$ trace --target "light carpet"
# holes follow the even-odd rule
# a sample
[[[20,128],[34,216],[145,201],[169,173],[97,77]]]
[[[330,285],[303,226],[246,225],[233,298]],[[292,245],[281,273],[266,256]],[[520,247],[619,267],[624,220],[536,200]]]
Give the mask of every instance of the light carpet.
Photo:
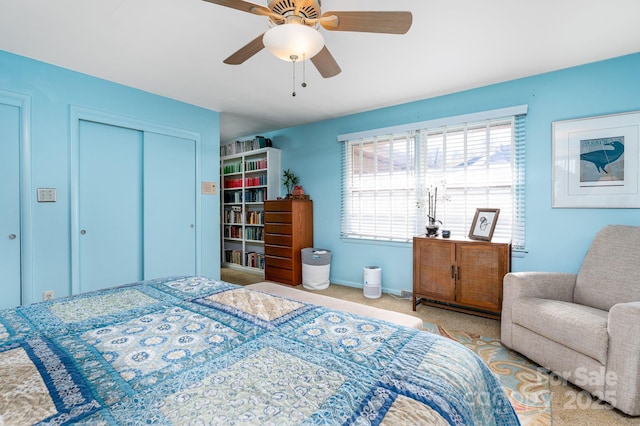
[[[551,396],[549,375],[541,368],[527,359],[501,345],[498,340],[469,333],[448,330],[439,325],[424,323],[424,330],[447,337],[458,342],[467,347],[480,356],[483,360],[498,377],[522,424],[527,426],[551,424]]]

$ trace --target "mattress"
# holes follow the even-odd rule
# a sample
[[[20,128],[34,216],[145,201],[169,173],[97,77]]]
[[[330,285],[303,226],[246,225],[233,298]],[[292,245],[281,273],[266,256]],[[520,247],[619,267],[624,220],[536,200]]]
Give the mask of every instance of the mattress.
[[[474,353],[449,339],[389,322],[282,297],[202,277],[174,277],[136,283],[0,311],[0,423],[9,424],[253,424],[399,424],[518,425],[518,419],[495,376]]]
[[[261,282],[244,286],[244,287],[292,299],[352,313],[368,317],[381,319],[386,321],[420,330],[423,330],[423,322],[420,318],[405,314],[382,309],[367,305],[343,300],[293,288],[287,285],[283,285],[271,282]]]

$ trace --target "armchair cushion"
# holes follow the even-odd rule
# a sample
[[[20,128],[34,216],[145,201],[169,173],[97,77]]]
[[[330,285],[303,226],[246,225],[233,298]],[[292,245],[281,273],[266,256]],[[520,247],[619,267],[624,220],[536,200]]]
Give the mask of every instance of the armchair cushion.
[[[574,289],[576,274],[543,272],[513,272],[508,274],[504,278],[503,285],[504,289],[501,325],[501,339],[504,345],[512,348],[513,342],[512,343],[514,328],[512,318],[512,309],[513,305],[518,299],[528,297],[566,301],[571,302]]]
[[[515,300],[512,311],[512,321],[517,324],[547,338],[593,358],[606,365],[608,341],[607,322],[608,312],[586,306],[567,302],[535,298],[523,298]]]
[[[600,230],[595,237],[586,255],[577,277],[573,298],[573,302],[608,311],[616,303],[640,301],[640,268],[640,252],[638,248],[640,240],[640,227],[617,225],[609,225]]]

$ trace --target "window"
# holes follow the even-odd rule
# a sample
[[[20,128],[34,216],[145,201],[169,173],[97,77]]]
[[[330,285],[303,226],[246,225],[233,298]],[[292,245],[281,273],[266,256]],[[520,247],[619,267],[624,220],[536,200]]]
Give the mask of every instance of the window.
[[[414,235],[417,212],[416,205],[416,175],[415,136],[410,132],[399,135],[388,135],[346,142],[345,147],[346,160],[342,159],[345,166],[342,224],[343,236],[356,238],[379,239],[393,241],[407,241]]]
[[[524,249],[524,150],[525,106],[517,108],[418,123],[400,128],[393,128],[342,136],[344,146],[342,163],[343,169],[342,237],[347,238],[409,242],[414,235],[423,234],[428,212],[418,207],[423,204],[427,191],[438,187],[437,217],[454,236],[467,236],[476,208],[500,208],[500,214],[494,237],[510,239],[516,249]]]

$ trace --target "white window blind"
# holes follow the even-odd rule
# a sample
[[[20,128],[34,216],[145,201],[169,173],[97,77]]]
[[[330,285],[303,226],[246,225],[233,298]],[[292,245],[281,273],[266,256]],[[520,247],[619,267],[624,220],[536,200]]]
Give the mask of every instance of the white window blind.
[[[419,127],[405,129],[391,128],[392,133],[368,131],[360,137],[345,140],[342,160],[343,168],[342,237],[394,241],[410,241],[414,235],[424,234],[424,226],[427,221],[426,211],[417,207],[425,202],[426,191],[438,187],[438,202],[437,217],[454,236],[467,236],[476,208],[500,208],[500,214],[494,237],[511,240],[515,250],[524,249],[524,206],[525,196],[524,179],[525,113],[514,115],[463,122],[444,121],[416,123]],[[476,114],[465,118],[480,118]]]
[[[343,170],[342,230],[342,237],[372,239],[392,241],[407,241],[414,235],[417,212],[415,207],[416,159],[415,152],[416,144],[413,132],[405,132],[401,134],[382,135],[378,137],[364,138],[346,143],[342,158]]]

